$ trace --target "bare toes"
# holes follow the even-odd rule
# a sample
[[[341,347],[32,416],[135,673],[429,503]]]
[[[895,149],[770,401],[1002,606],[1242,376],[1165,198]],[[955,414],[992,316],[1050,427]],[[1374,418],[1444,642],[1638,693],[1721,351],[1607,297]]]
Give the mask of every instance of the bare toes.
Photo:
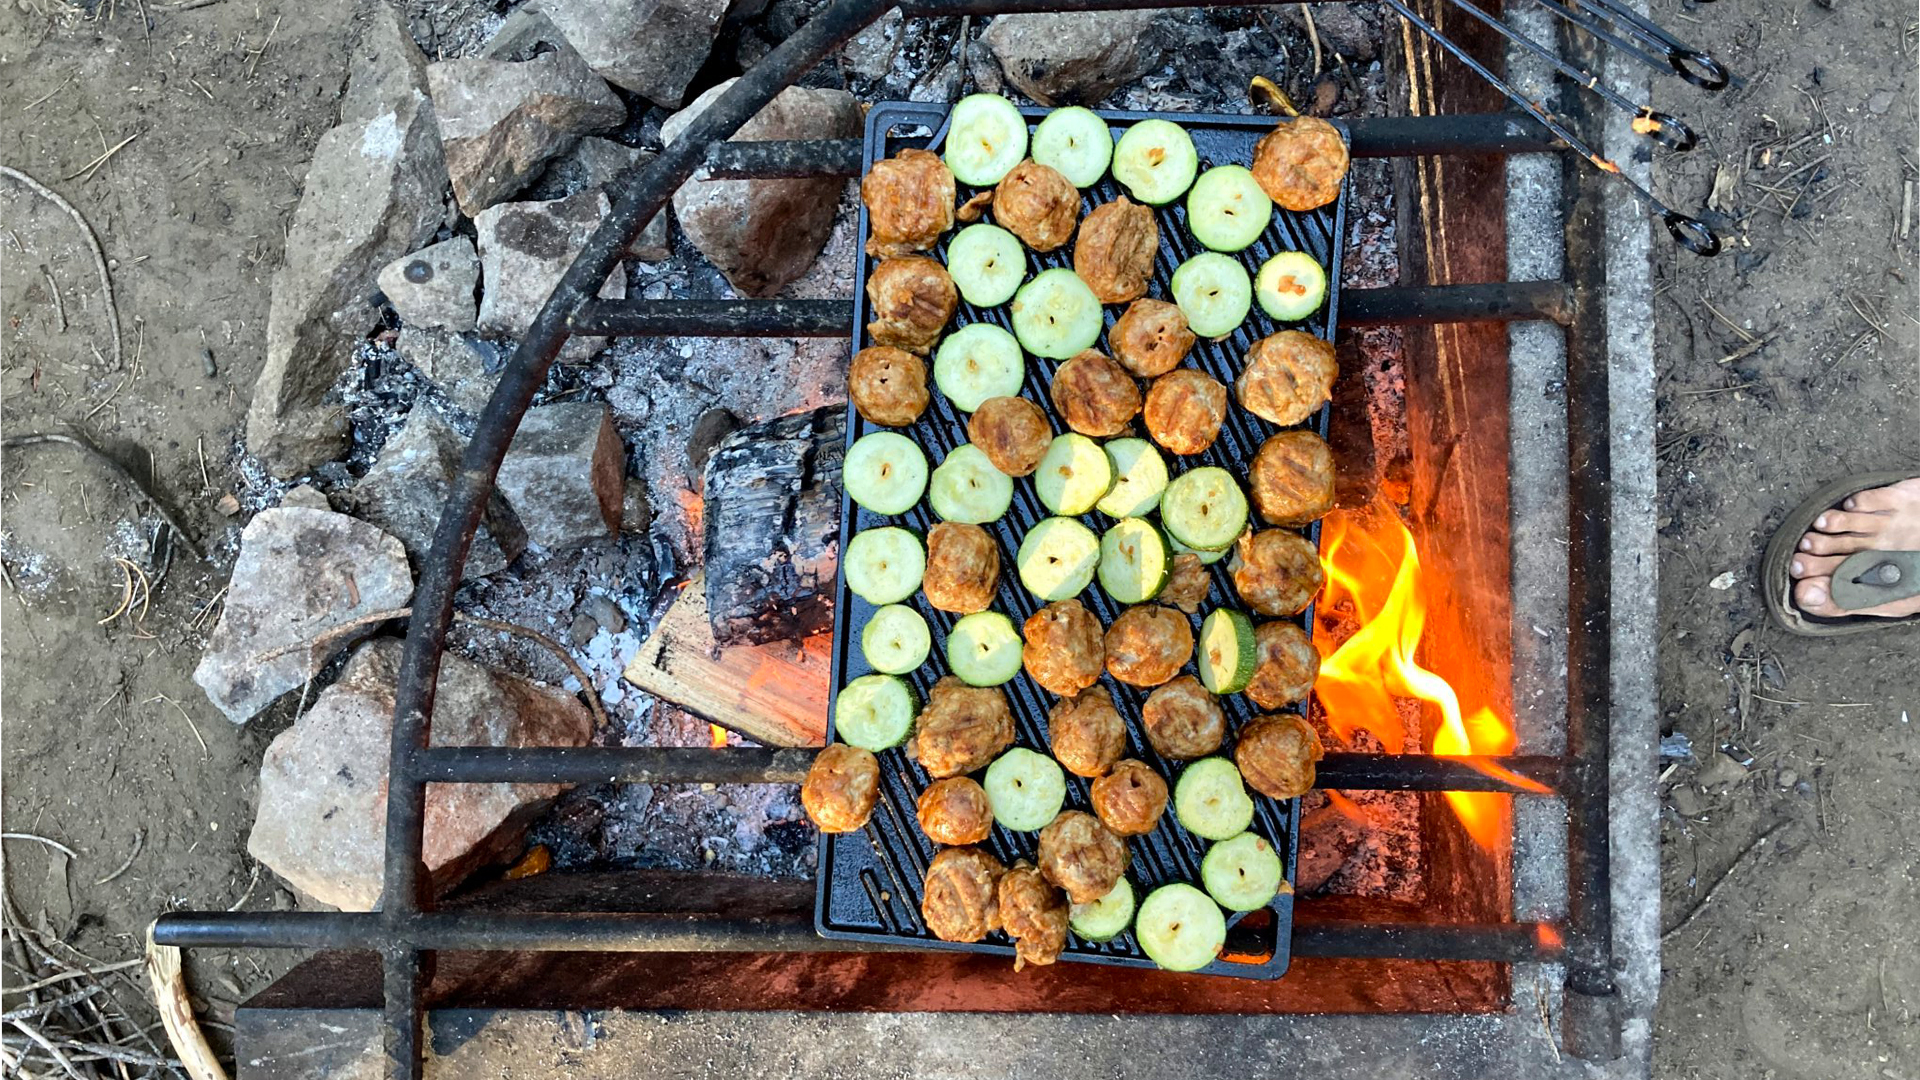
[[[1845,556],[1820,556],[1809,554],[1796,554],[1789,564],[1789,575],[1795,579],[1830,576],[1839,565],[1845,560]]]
[[[1816,577],[1801,580],[1794,585],[1793,594],[1795,605],[1804,612],[1819,616],[1835,617],[1847,614],[1833,605],[1830,592],[1830,577]]]
[[[1840,510],[1828,510],[1814,520],[1813,529],[1820,532],[1835,533],[1878,534],[1886,522],[1886,516],[1875,512],[1851,512]]]
[[[1872,537],[1851,534],[1832,534],[1821,532],[1809,532],[1802,537],[1798,546],[1799,552],[1820,555],[1844,555],[1867,549],[1873,545]]]
[[[1863,490],[1851,496],[1842,503],[1846,510],[1865,512],[1887,512],[1911,506],[1920,501],[1920,478],[1912,478],[1884,487]]]

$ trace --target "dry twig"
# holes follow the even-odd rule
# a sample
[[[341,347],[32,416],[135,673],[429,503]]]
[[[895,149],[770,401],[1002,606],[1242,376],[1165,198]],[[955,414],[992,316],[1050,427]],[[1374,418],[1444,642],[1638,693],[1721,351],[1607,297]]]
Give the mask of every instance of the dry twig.
[[[12,178],[43,198],[51,202],[69,216],[78,226],[90,249],[103,292],[105,307],[111,331],[112,357],[116,371],[122,363],[122,343],[117,308],[114,302],[112,283],[103,251],[94,231],[79,211],[53,190],[22,171],[0,164],[0,174]]]
[[[1687,914],[1671,927],[1663,931],[1661,937],[1663,941],[1688,926],[1703,913],[1718,893],[1738,872],[1746,863],[1749,857],[1763,845],[1777,831],[1784,825],[1785,821],[1770,826],[1744,848],[1735,858],[1728,868],[1702,896]]]
[[[9,437],[0,441],[0,447],[8,450],[43,445],[61,445],[76,449],[96,460],[127,485],[152,508],[155,513],[196,556],[204,560],[205,556],[193,538],[161,501],[157,499],[148,487],[117,461],[85,440],[77,437],[58,433],[31,433]]]
[[[156,945],[149,930],[145,964],[155,1003],[170,1043],[181,1060],[181,1064],[195,1080],[226,1080],[227,1075],[210,1048],[195,1019],[187,992],[178,947]]]

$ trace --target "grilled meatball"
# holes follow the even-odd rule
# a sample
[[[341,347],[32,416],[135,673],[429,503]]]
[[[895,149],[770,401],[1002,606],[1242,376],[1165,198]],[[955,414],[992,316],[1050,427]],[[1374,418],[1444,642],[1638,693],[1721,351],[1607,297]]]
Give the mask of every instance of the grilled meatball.
[[[1120,364],[1135,375],[1151,378],[1173,371],[1189,353],[1196,340],[1178,306],[1163,300],[1144,298],[1133,301],[1108,333],[1109,344]]]
[[[932,248],[939,236],[954,224],[955,178],[938,155],[921,149],[904,149],[891,158],[876,163],[861,182],[861,197],[869,212],[870,238],[867,246],[868,254],[883,258]]]
[[[1112,890],[1124,872],[1128,861],[1127,848],[1122,838],[1091,814],[1076,810],[1066,810],[1041,831],[1038,844],[1039,869],[1045,878],[1065,891],[1070,903],[1079,904],[1095,902]]]
[[[1108,671],[1121,682],[1144,687],[1158,686],[1170,680],[1194,653],[1194,639],[1188,619],[1166,606],[1147,604],[1130,608],[1115,620],[1105,636],[1105,658]]]
[[[1325,441],[1311,431],[1298,430],[1279,433],[1267,439],[1255,456],[1249,471],[1249,484],[1253,505],[1267,522],[1278,526],[1301,527],[1327,514],[1333,507],[1335,491],[1335,470],[1331,449]]]
[[[1337,200],[1349,163],[1348,149],[1338,130],[1323,119],[1304,116],[1279,122],[1273,131],[1258,141],[1251,170],[1257,183],[1278,206],[1298,212],[1315,209]]]
[[[1244,692],[1261,709],[1277,710],[1305,699],[1312,691],[1320,666],[1320,657],[1307,632],[1295,623],[1275,621],[1262,624],[1256,630],[1256,669]]]
[[[927,553],[923,586],[928,603],[940,610],[964,614],[985,610],[991,604],[998,581],[1000,564],[998,548],[990,534],[977,525],[943,521],[933,526],[926,536]]]
[[[921,358],[901,349],[887,346],[874,346],[861,349],[853,358],[849,370],[849,394],[858,413],[869,422],[891,426],[907,426],[918,420],[929,403],[926,364]]]
[[[803,806],[821,832],[844,833],[857,831],[866,825],[878,800],[879,768],[876,757],[865,749],[836,742],[827,746],[816,756],[802,785],[801,792]]]
[[[1153,211],[1122,196],[1093,209],[1081,224],[1079,237],[1074,250],[1074,269],[1103,304],[1124,303],[1144,296],[1153,271],[1153,264],[1158,245],[1158,229]]]
[[[1043,688],[1061,697],[1071,697],[1097,681],[1104,663],[1104,650],[1100,621],[1075,598],[1050,603],[1027,620],[1023,627],[1024,646],[1022,660],[1028,674]]]
[[[868,330],[875,342],[922,354],[929,350],[957,309],[958,293],[945,267],[925,256],[903,256],[885,259],[874,269],[867,283],[870,320]]]
[[[1236,546],[1232,561],[1232,579],[1243,601],[1256,613],[1269,616],[1289,616],[1304,610],[1324,584],[1325,574],[1314,546],[1298,534],[1282,529],[1269,529],[1243,535]]]
[[[1049,747],[1061,765],[1076,775],[1091,778],[1103,776],[1126,750],[1124,723],[1114,705],[1110,694],[1103,688],[1091,687],[1076,696],[1062,699],[1048,713]]]
[[[937,682],[917,720],[917,731],[912,746],[920,765],[936,778],[952,777],[982,769],[1014,742],[1014,724],[1004,696],[998,688],[971,687],[950,675]]]
[[[1247,361],[1236,387],[1239,403],[1247,410],[1275,424],[1286,426],[1302,423],[1329,400],[1338,369],[1333,345],[1297,330],[1285,330],[1260,340],[1248,352]]]
[[[1305,719],[1295,714],[1259,716],[1241,730],[1235,751],[1235,761],[1248,785],[1263,794],[1276,799],[1292,798],[1306,793],[1314,784],[1316,763],[1324,754],[1318,735]]]
[[[1037,869],[1023,861],[1001,876],[998,887],[998,905],[1005,930],[1015,942],[1015,971],[1029,964],[1043,966],[1054,963],[1064,948],[1068,929],[1069,907],[1065,894],[1048,882]]]
[[[1199,454],[1212,445],[1226,416],[1228,401],[1227,388],[1204,372],[1189,368],[1172,371],[1155,380],[1145,398],[1143,414],[1146,428],[1155,442],[1175,454],[1184,455]]]
[[[1216,698],[1195,677],[1182,675],[1155,689],[1148,697],[1143,707],[1142,718],[1149,742],[1162,757],[1177,760],[1190,760],[1208,755],[1219,748],[1225,737],[1225,716]]]
[[[1172,606],[1188,614],[1195,614],[1210,592],[1212,581],[1209,569],[1195,553],[1181,552],[1176,555],[1166,583],[1157,598],[1158,602]]]
[[[1055,408],[1072,430],[1094,438],[1121,434],[1140,410],[1142,401],[1139,387],[1123,368],[1102,353],[1089,349],[1066,361],[1054,373],[1050,392]]]
[[[975,847],[956,847],[940,851],[931,863],[926,877],[921,911],[928,928],[940,939],[957,942],[975,942],[1001,927],[1002,919],[998,898],[998,886],[1007,871],[994,857]]]
[[[1163,778],[1143,762],[1133,759],[1125,759],[1116,763],[1108,774],[1094,781],[1091,787],[1091,803],[1100,820],[1116,833],[1125,836],[1147,834],[1155,828],[1168,802],[1168,788]]]
[[[983,451],[996,469],[1009,476],[1028,476],[1037,468],[1053,437],[1051,426],[1043,409],[1035,403],[1017,395],[986,399],[973,413],[967,423],[968,440]]]
[[[989,836],[993,822],[987,797],[980,784],[968,777],[960,776],[937,780],[921,793],[916,804],[916,815],[922,831],[938,845],[957,846],[983,842]]]
[[[1079,216],[1081,201],[1079,191],[1056,170],[1027,158],[1014,167],[995,188],[993,207],[996,222],[1017,236],[1029,247],[1038,252],[1049,252],[1061,247],[1072,235]]]

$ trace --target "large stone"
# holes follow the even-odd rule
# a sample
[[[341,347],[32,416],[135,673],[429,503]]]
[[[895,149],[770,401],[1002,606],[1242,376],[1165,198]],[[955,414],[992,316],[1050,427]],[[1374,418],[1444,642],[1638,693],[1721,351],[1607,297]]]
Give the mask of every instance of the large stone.
[[[402,543],[375,526],[329,510],[282,506],[257,513],[245,528],[222,612],[194,678],[217,707],[234,723],[243,723],[284,694],[312,678],[335,655],[373,630],[371,625],[328,636],[327,631],[373,613],[403,607],[411,601],[413,582]],[[295,645],[304,646],[263,661],[263,655]]]
[[[403,358],[444,393],[457,408],[475,418],[481,413],[499,380],[507,358],[505,350],[491,342],[448,332],[402,327],[395,346]]]
[[[416,327],[466,331],[474,329],[480,263],[472,241],[465,237],[456,237],[422,249],[388,264],[378,275],[377,282],[403,323]]]
[[[425,62],[397,11],[381,3],[353,54],[340,124],[322,135],[315,148],[304,193],[287,231],[284,265],[274,275],[266,337],[265,360],[247,416],[247,445],[274,475],[291,478],[337,456],[346,446],[346,421],[340,410],[322,405],[323,396],[350,363],[355,349],[380,316],[372,302],[378,270],[428,240],[444,218],[443,192],[448,182],[432,104],[426,93]]]
[[[1153,29],[1155,12],[1148,10],[1007,14],[995,18],[980,39],[998,61],[1007,81],[1034,100],[1048,106],[1097,103],[1122,86],[1139,79],[1160,66],[1165,47]]]
[[[655,156],[650,152],[607,139],[589,136],[581,138],[572,151],[553,160],[539,179],[528,189],[527,197],[532,200],[555,200],[588,191],[604,191],[611,201],[636,169],[650,161]],[[628,248],[628,254],[644,262],[658,262],[671,256],[667,212],[661,211],[651,219]]]
[[[250,854],[314,899],[343,910],[368,911],[378,906],[382,889],[389,750],[401,643],[393,638],[367,642],[349,660],[339,680],[321,693],[307,712],[268,746],[260,770],[258,815],[247,844]],[[580,746],[592,735],[592,718],[573,697],[514,676],[493,672],[450,652],[442,657],[429,742],[434,746]],[[424,859],[438,891],[513,849],[527,824],[565,788],[561,784],[432,784],[426,795]]]
[[[611,205],[603,192],[589,191],[555,201],[507,203],[484,210],[475,220],[486,287],[476,323],[481,331],[518,337],[525,332]],[[620,299],[626,296],[626,273],[617,263],[596,295],[604,299]],[[564,356],[584,358],[604,346],[604,338],[571,338]]]
[[[497,488],[512,506],[533,541],[549,549],[570,547],[617,534],[621,524],[625,486],[624,447],[612,424],[610,410],[604,402],[570,402],[529,408],[498,471]]]
[[[728,7],[728,0],[540,0],[531,7],[550,18],[594,71],[611,82],[666,107],[676,108],[683,102],[688,85],[706,61]]]
[[[378,459],[352,490],[353,510],[362,518],[380,527],[401,541],[417,568],[428,555],[439,517],[458,470],[465,441],[431,406],[421,404],[414,407],[403,427],[382,447]],[[496,490],[471,545],[464,570],[464,580],[482,577],[507,567],[526,547],[526,533],[504,499]]]
[[[835,178],[811,179],[689,180],[674,194],[673,206],[683,234],[723,273],[737,291],[752,296],[769,296],[806,271],[827,243],[846,182]],[[856,138],[861,134],[862,116],[856,100],[844,91],[789,87],[746,123],[733,138],[742,141]],[[670,145],[734,82],[730,80],[711,89],[663,123],[662,136]]]

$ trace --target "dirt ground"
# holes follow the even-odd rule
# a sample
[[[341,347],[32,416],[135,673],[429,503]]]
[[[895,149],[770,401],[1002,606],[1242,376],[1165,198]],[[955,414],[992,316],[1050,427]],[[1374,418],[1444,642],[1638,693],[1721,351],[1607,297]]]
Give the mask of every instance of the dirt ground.
[[[1792,640],[1768,626],[1753,583],[1767,533],[1805,489],[1836,473],[1920,464],[1915,237],[1901,238],[1903,184],[1915,179],[1915,11],[1896,0],[1757,0],[1708,6],[1661,0],[1655,18],[1729,61],[1747,82],[1714,96],[1665,80],[1662,107],[1694,122],[1704,146],[1664,167],[1660,188],[1679,207],[1714,200],[1729,220],[1732,250],[1709,263],[1660,249],[1662,707],[1705,766],[1722,746],[1749,771],[1679,765],[1666,782],[1719,781],[1671,791],[1666,828],[1667,973],[1656,1043],[1659,1077],[1920,1077],[1920,935],[1915,932],[1913,716],[1920,716],[1919,629],[1832,642]],[[215,510],[218,497],[241,486],[234,443],[260,359],[271,276],[314,140],[330,124],[358,11],[352,0],[288,5],[145,3],[116,0],[89,17],[54,0],[11,0],[0,14],[0,159],[71,199],[105,248],[124,339],[115,365],[103,296],[83,233],[61,209],[13,180],[0,177],[0,399],[7,433],[77,430],[103,445],[174,509],[212,562],[166,544],[155,517],[101,466],[60,445],[9,451],[0,503],[0,550],[12,579],[0,593],[4,654],[4,828],[57,840],[80,854],[68,867],[34,841],[7,840],[6,878],[21,907],[82,951],[107,960],[136,955],[142,928],[161,909],[289,906],[293,899],[244,855],[260,752],[291,717],[291,703],[241,729],[221,718],[191,681],[238,525]],[[195,953],[192,985],[216,1024],[287,962],[285,956]],[[456,34],[482,7],[442,5],[429,21]]]

